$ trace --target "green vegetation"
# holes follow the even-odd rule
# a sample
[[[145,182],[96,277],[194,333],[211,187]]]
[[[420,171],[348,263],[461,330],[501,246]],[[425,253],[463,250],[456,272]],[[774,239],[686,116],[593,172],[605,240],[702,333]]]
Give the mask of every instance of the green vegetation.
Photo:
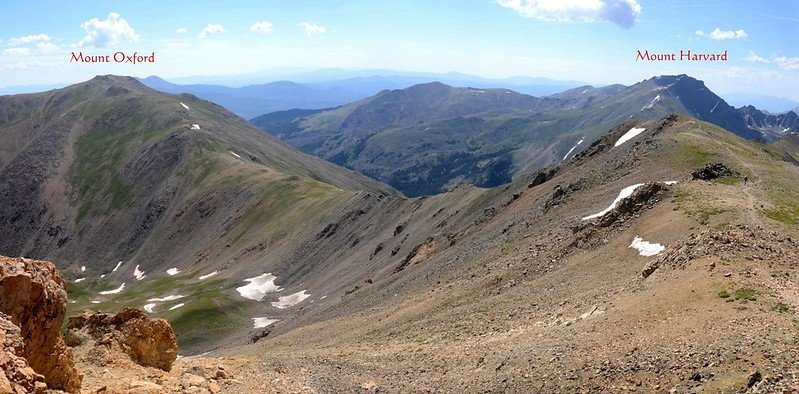
[[[773,310],[780,313],[786,313],[790,311],[790,307],[786,304],[781,302],[777,302],[774,307]]]
[[[672,201],[678,210],[682,210],[688,216],[696,220],[703,225],[708,225],[712,217],[729,211],[730,209],[726,207],[718,206],[718,202],[714,201],[709,193],[702,192],[686,186],[678,186]]]
[[[723,298],[728,298],[731,296],[729,292],[725,289],[718,291],[718,297]]]
[[[170,321],[177,335],[179,346],[189,346],[200,342],[210,335],[219,334],[232,327],[241,325],[243,320],[248,320],[252,309],[257,303],[241,299],[234,299],[229,294],[233,286],[226,286],[223,279],[196,281],[197,271],[185,275],[169,276],[139,283],[128,283],[124,291],[118,294],[105,296],[99,295],[98,286],[114,288],[118,286],[96,281],[85,285],[72,283],[68,283],[68,299],[76,303],[68,303],[66,316],[72,316],[87,308],[109,313],[115,313],[125,307],[133,307],[140,308],[147,303],[147,299],[179,294],[187,297],[173,301],[157,303],[153,316],[163,318]],[[185,305],[172,311],[167,309],[180,303]],[[92,299],[102,301],[99,303],[91,303]]]
[[[758,296],[761,295],[759,291],[753,288],[749,287],[742,287],[744,288],[739,288],[735,290],[734,295],[734,299],[742,301],[756,301]]]
[[[680,147],[679,152],[681,160],[690,166],[697,167],[708,163],[712,161],[715,155],[705,150],[699,146],[691,143],[681,144]]]

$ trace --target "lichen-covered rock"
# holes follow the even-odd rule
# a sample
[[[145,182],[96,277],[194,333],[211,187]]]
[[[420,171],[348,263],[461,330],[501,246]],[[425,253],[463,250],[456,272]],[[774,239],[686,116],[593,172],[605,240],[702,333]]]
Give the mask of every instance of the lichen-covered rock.
[[[65,281],[52,263],[21,258],[11,258],[0,256],[0,311],[8,315],[12,323],[19,327],[24,345],[20,356],[24,358],[32,369],[43,376],[48,387],[73,393],[79,392],[82,378],[75,367],[70,350],[65,344],[59,332],[65,316],[67,297]]]
[[[151,318],[141,310],[134,308],[125,308],[115,315],[87,310],[78,315],[69,318],[68,327],[70,337],[79,337],[87,334],[96,340],[96,344],[111,348],[117,348],[128,355],[135,362],[141,365],[169,371],[177,356],[178,349],[175,334],[167,320]]]

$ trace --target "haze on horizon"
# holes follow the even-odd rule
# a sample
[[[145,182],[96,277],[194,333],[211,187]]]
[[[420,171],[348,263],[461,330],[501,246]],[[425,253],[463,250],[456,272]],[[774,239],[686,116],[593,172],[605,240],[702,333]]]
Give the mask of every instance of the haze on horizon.
[[[374,2],[366,0],[313,2],[239,1],[233,6],[220,7],[212,4],[184,2],[163,3],[150,0],[133,3],[114,1],[98,4],[53,4],[41,1],[0,5],[0,87],[73,83],[101,74],[144,76],[155,75],[169,79],[199,76],[231,76],[259,73],[283,74],[296,70],[342,69],[440,73],[457,72],[488,78],[524,76],[583,81],[594,84],[631,84],[655,75],[686,74],[705,81],[709,88],[719,93],[738,92],[784,97],[799,102],[799,51],[794,42],[799,35],[799,0],[759,2],[699,3],[683,0],[668,3],[644,0],[549,1],[499,0]],[[137,53],[156,54],[155,64],[69,63],[72,51],[90,54]],[[638,50],[662,53],[678,53],[682,50],[703,53],[728,53],[728,61],[635,61]]]

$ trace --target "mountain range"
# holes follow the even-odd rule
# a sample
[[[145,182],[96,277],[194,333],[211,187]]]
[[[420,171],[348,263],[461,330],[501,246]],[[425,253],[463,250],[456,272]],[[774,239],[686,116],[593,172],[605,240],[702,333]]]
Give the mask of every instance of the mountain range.
[[[547,151],[554,166],[529,172],[518,170],[504,185],[486,188],[454,184],[447,193],[408,199],[393,187],[308,154],[297,151],[216,104],[186,94],[162,94],[129,77],[103,76],[56,91],[0,97],[0,254],[53,260],[68,281],[68,314],[88,308],[114,313],[125,306],[168,320],[175,331],[181,355],[223,364],[235,377],[225,391],[779,391],[799,384],[791,371],[795,370],[797,284],[794,272],[799,250],[799,135],[766,130],[734,132],[694,117],[668,112],[679,107],[737,128],[746,122],[720,116],[740,113],[685,76],[653,78],[631,87],[585,88],[564,92],[561,97],[529,97],[506,89],[455,88],[437,83],[384,92],[354,104],[319,112],[297,110],[271,118],[286,141],[313,130],[341,130],[339,139],[376,130],[385,152],[417,157],[430,170],[418,177],[450,176],[462,146],[482,163],[470,167],[466,158],[463,173],[476,179],[504,176],[499,159],[524,141],[529,159]],[[83,390],[157,388],[165,375],[102,362],[102,356],[78,360],[99,385]],[[188,369],[179,359],[173,368],[187,382],[203,368]],[[785,117],[752,123],[763,129]],[[320,147],[345,145],[326,136]],[[738,136],[770,136],[771,144]],[[358,155],[374,150],[368,139]]]
[[[316,71],[312,73],[293,73],[272,75],[271,79],[281,77],[285,79],[267,83],[252,83],[239,87],[226,86],[221,83],[233,84],[245,81],[252,82],[252,79],[223,80],[216,84],[175,84],[155,76],[139,79],[143,84],[160,91],[170,93],[188,93],[221,105],[238,115],[247,119],[270,112],[292,109],[318,109],[341,105],[365,98],[387,89],[400,89],[432,81],[441,81],[455,86],[494,87],[503,86],[521,92],[538,95],[546,95],[556,93],[584,83],[573,81],[559,81],[542,78],[519,77],[502,79],[490,79],[459,73],[436,74],[428,73],[415,73],[381,70],[363,70],[350,72],[343,70],[330,69]]]
[[[566,160],[582,150],[609,128],[628,119],[649,120],[674,112],[682,113],[716,124],[745,138],[772,141],[799,129],[796,113],[768,115],[750,106],[734,109],[701,82],[686,75],[654,77],[631,86],[615,85],[601,87],[583,86],[545,97],[534,97],[503,89],[456,88],[439,83],[420,84],[401,90],[385,90],[376,95],[344,106],[318,111],[284,111],[267,114],[250,120],[253,124],[299,149],[352,169],[389,184],[410,196],[440,193],[462,183],[492,187]]]

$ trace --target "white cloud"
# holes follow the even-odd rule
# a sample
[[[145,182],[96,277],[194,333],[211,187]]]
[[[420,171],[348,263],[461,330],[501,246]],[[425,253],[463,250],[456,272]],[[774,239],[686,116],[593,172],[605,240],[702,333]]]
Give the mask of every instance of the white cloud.
[[[67,64],[64,62],[49,62],[32,61],[28,62],[20,62],[8,64],[3,65],[3,69],[8,70],[19,70],[37,67],[43,68],[47,68],[60,67]]]
[[[96,18],[91,19],[82,23],[81,27],[86,31],[87,35],[80,41],[76,45],[80,47],[88,46],[98,48],[104,47],[126,41],[137,41],[139,36],[126,20],[122,18],[119,13],[111,12],[105,20],[100,20]]]
[[[187,28],[183,27],[176,29],[176,33],[181,34],[187,33],[188,32]]]
[[[17,38],[11,38],[8,43],[8,45],[13,46],[24,45],[32,43],[36,43],[49,42],[51,37],[45,34],[38,34],[36,35],[30,35]]]
[[[753,51],[749,51],[749,54],[743,59],[750,62],[765,63],[770,63],[771,61],[758,55]]]
[[[777,64],[781,69],[788,70],[799,70],[799,57],[790,57],[781,56],[777,57],[772,57],[773,62]]]
[[[22,56],[30,54],[30,50],[28,48],[22,47],[15,47],[11,48],[7,48],[2,51],[3,56],[4,55],[13,56]]]
[[[250,26],[250,30],[254,32],[258,32],[271,33],[273,29],[273,24],[269,22],[265,21],[261,22],[257,22]]]
[[[603,21],[609,21],[623,28],[631,28],[641,11],[641,7],[637,0],[495,0],[499,6],[515,10],[520,16],[551,22],[566,22],[581,21],[586,22]]]
[[[52,52],[60,48],[56,45],[50,42],[41,42],[36,44],[36,47],[43,52]]]
[[[747,33],[743,29],[733,30],[729,30],[723,31],[719,28],[717,28],[707,35],[703,30],[697,30],[695,34],[698,36],[703,37],[710,38],[716,40],[739,39],[744,39],[748,37]]]
[[[203,39],[210,34],[223,33],[225,32],[223,25],[217,24],[209,24],[199,33],[198,38]]]
[[[302,22],[304,23],[299,23],[298,26],[302,27],[307,35],[323,34],[327,32],[327,30],[324,26],[306,22]]]
[[[769,64],[776,64],[780,68],[784,70],[799,70],[799,57],[795,57],[779,56],[773,55],[769,58],[765,58],[758,55],[753,51],[750,51],[747,57],[743,59],[750,62]]]

